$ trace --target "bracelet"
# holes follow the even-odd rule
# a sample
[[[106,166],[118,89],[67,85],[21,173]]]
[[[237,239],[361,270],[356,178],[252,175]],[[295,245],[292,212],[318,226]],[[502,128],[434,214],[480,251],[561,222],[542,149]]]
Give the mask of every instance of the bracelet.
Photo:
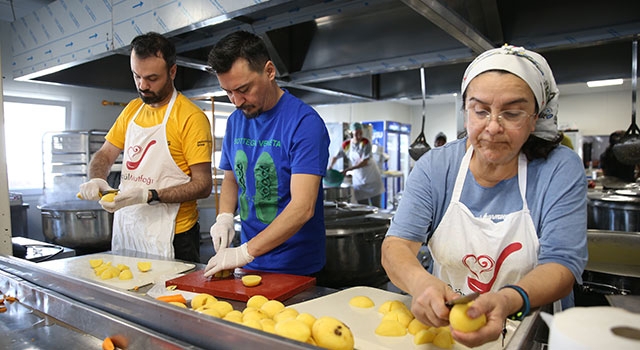
[[[519,293],[523,300],[523,305],[520,310],[513,314],[507,317],[510,319],[520,321],[529,314],[530,310],[530,302],[529,297],[526,291],[522,288],[518,286],[514,285],[505,285],[499,289],[509,288],[514,290]]]

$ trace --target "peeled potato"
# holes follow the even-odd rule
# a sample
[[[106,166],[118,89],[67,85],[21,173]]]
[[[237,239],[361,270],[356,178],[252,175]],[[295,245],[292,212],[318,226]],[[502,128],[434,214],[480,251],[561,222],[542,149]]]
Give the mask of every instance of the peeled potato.
[[[92,268],[96,268],[104,263],[102,259],[90,259],[89,261],[90,265]]]
[[[383,314],[387,314],[386,313],[395,309],[402,308],[407,309],[407,306],[402,302],[398,300],[390,300],[385,302],[379,307],[378,311]]]
[[[222,316],[218,310],[213,308],[204,308],[200,310],[196,310],[199,312],[213,317],[219,318],[223,317]]]
[[[101,200],[107,202],[113,202],[117,193],[115,192],[112,192],[102,195]]]
[[[243,322],[243,316],[241,312],[237,310],[233,310],[229,312],[222,318],[225,320],[236,323],[242,324]]]
[[[108,268],[103,271],[100,275],[100,278],[104,280],[113,278],[119,276],[120,272],[116,267],[110,266]]]
[[[244,320],[243,319],[242,324],[248,327],[260,330],[263,330],[262,325],[259,320],[251,319],[253,320]]]
[[[217,301],[217,299],[213,296],[209,294],[205,293],[200,293],[193,297],[191,301],[191,307],[192,309],[196,309],[200,307],[209,303],[213,303]]]
[[[151,262],[138,262],[137,265],[138,270],[142,272],[146,272],[150,270],[151,268]]]
[[[216,273],[214,275],[215,278],[226,278],[232,275],[233,270],[221,270],[223,271],[219,271]]]
[[[383,336],[393,337],[397,337],[406,335],[407,331],[406,327],[396,320],[382,320],[378,326],[375,331],[376,334]]]
[[[118,276],[120,280],[128,280],[133,279],[133,275],[131,271],[128,269],[124,269],[126,270],[121,270]]]
[[[349,327],[338,319],[328,316],[323,316],[316,320],[312,328],[312,335],[318,347],[337,350],[351,350],[354,346],[354,340],[353,335]]]
[[[413,314],[411,314],[409,310],[403,308],[393,309],[395,310],[390,311],[383,316],[382,321],[391,320],[398,321],[402,326],[406,328],[414,318]]]
[[[183,308],[187,308],[188,307],[184,304],[180,302],[174,301],[170,301],[169,304]]]
[[[287,307],[277,313],[272,317],[276,323],[286,320],[290,319],[294,319],[298,316],[299,312],[293,308]]]
[[[450,332],[448,328],[444,329],[440,329],[438,333],[433,340],[433,344],[438,347],[448,349],[452,348],[454,341]]]
[[[459,331],[464,332],[472,332],[477,330],[486,324],[487,320],[484,314],[478,317],[473,319],[467,316],[467,309],[471,306],[473,302],[470,302],[466,304],[457,304],[453,306],[450,312],[449,317],[449,321],[452,328]]]
[[[432,328],[431,327],[422,323],[418,319],[414,318],[409,324],[407,327],[408,332],[413,335],[416,335],[420,330],[424,330]]]
[[[312,315],[308,313],[301,313],[296,316],[296,319],[301,321],[307,324],[310,328],[311,329],[316,320],[316,318]]]
[[[433,328],[429,329],[422,329],[417,332],[414,336],[414,344],[418,345],[423,344],[432,343],[435,338],[437,334],[437,330]]]
[[[127,265],[123,264],[117,264],[116,267],[117,268],[121,271],[126,270],[130,269],[129,268]]]
[[[242,317],[243,321],[251,320],[251,319],[255,320],[259,320],[264,319],[269,317],[263,310],[257,309],[252,309],[254,310],[250,310],[245,313],[243,311]]]
[[[267,302],[269,299],[262,295],[255,295],[251,297],[250,297],[247,302],[247,307],[261,308],[263,304]]]
[[[280,322],[276,322],[275,327],[275,333],[279,335],[284,337],[302,342],[306,342],[311,335],[311,331],[307,325],[303,322],[298,320],[292,319],[288,319]]]
[[[283,305],[280,301],[273,299],[275,300],[270,300],[266,302],[262,305],[260,309],[264,311],[270,318],[273,318],[273,316],[285,308],[284,303]]]
[[[213,303],[207,304],[206,306],[207,310],[209,308],[215,309],[220,313],[221,317],[223,317],[230,312],[233,311],[233,307],[229,302],[225,301],[220,301],[220,300]]]
[[[247,287],[251,287],[259,285],[261,281],[262,277],[258,275],[246,275],[242,277],[242,281],[243,285]]]
[[[259,321],[260,322],[262,326],[262,330],[269,333],[275,334],[275,328],[276,322],[272,319],[268,318],[264,318]]]
[[[351,298],[349,302],[350,305],[355,307],[362,308],[370,308],[374,306],[375,305],[374,303],[369,297],[365,296],[356,296],[352,298]]]

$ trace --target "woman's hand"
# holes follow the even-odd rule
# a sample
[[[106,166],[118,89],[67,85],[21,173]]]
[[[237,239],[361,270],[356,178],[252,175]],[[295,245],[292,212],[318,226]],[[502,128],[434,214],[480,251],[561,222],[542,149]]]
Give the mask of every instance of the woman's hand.
[[[444,283],[440,283],[436,285],[430,285],[421,293],[412,299],[411,311],[418,320],[427,325],[438,327],[449,325],[449,309],[445,304],[446,301],[460,297],[460,295],[456,293]]]
[[[508,300],[502,295],[496,292],[488,292],[479,296],[468,309],[467,314],[470,318],[476,318],[485,313],[487,320],[487,324],[474,332],[470,332],[466,333],[452,329],[452,335],[455,341],[469,347],[475,347],[497,339],[502,335],[506,319],[508,315],[507,306]]]

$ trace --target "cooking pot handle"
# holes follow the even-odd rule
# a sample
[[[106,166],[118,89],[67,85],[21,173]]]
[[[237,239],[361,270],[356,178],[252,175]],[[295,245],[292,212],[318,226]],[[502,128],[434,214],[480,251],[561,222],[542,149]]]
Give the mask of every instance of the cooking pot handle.
[[[56,220],[60,220],[61,218],[61,216],[55,214],[47,211],[42,211],[41,213],[42,217],[50,217],[52,219]]]
[[[79,212],[75,214],[76,218],[80,220],[84,219],[88,219],[92,220],[96,218],[97,217],[94,212]]]
[[[588,292],[598,292],[602,294],[617,295],[626,295],[630,293],[630,291],[626,289],[607,284],[590,281],[583,281],[582,290]]]

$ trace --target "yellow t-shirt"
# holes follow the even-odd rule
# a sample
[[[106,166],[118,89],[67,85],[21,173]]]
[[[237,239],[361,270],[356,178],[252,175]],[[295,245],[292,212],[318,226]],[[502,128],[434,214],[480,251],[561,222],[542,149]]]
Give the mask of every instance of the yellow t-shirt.
[[[182,94],[178,94],[166,126],[168,146],[173,160],[184,173],[191,177],[189,166],[202,163],[212,163],[212,136],[209,120],[200,108]],[[129,102],[105,137],[108,141],[120,149],[124,149],[126,131],[131,120],[143,103],[139,97]],[[181,203],[176,220],[176,233],[182,233],[193,227],[198,219],[197,202],[194,200]],[[147,104],[143,108],[134,122],[142,127],[150,127],[161,123],[164,117],[168,103],[158,108],[153,108]]]

